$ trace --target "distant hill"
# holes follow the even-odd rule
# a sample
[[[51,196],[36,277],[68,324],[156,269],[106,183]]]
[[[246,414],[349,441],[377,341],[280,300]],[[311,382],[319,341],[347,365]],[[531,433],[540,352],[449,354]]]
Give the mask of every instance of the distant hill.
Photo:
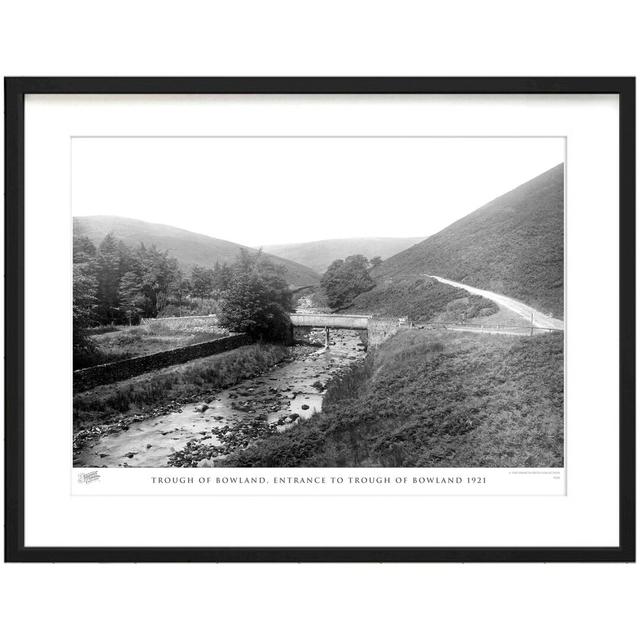
[[[221,263],[234,261],[242,245],[166,225],[152,223],[130,218],[111,216],[74,217],[74,235],[87,235],[97,246],[110,231],[127,245],[136,246],[141,242],[147,245],[154,245],[161,250],[170,250],[170,255],[178,260],[187,274],[194,265],[209,267],[213,267],[217,260]],[[286,268],[286,277],[289,284],[295,287],[318,284],[320,279],[318,274],[308,267],[283,258],[269,255],[273,262],[282,265]],[[254,253],[256,249],[248,249]]]
[[[304,265],[319,273],[324,273],[331,263],[335,260],[358,254],[363,255],[369,259],[378,256],[385,259],[421,241],[424,238],[401,238],[378,237],[374,238],[351,238],[324,240],[302,243],[270,245],[262,247],[266,252]]]
[[[560,164],[509,192],[499,197],[420,243],[390,258],[371,272],[382,287],[397,279],[426,274],[437,275],[513,297],[558,318],[563,318],[564,280],[564,165]]]

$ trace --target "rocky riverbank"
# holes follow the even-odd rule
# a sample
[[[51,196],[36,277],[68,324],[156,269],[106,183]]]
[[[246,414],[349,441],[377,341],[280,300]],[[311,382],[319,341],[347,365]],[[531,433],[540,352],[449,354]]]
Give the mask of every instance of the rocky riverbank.
[[[330,378],[351,363],[365,356],[365,348],[355,331],[333,331],[329,348],[324,350],[324,332],[311,332],[304,345],[296,345],[285,360],[261,375],[230,387],[200,394],[183,403],[171,403],[145,415],[134,415],[114,424],[92,427],[88,438],[78,433],[74,462],[77,467],[119,467],[214,466],[216,459],[276,432],[295,427],[298,422],[321,410],[323,393]]]

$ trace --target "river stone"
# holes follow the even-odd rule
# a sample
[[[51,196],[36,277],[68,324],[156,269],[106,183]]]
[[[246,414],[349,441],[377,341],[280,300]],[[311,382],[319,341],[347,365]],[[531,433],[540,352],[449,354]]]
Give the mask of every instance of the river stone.
[[[310,408],[309,405],[305,404],[304,403],[301,407],[302,410],[308,410]]]
[[[195,412],[203,413],[209,408],[207,404],[203,403],[197,405],[194,409]]]

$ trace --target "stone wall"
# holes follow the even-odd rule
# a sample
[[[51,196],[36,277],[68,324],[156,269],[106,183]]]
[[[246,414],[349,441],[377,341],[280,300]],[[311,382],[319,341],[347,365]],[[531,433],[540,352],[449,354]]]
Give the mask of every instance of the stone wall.
[[[372,319],[369,321],[368,334],[368,342],[369,346],[377,346],[381,344],[405,326],[399,323],[398,319]]]
[[[191,360],[224,352],[252,343],[251,338],[245,334],[236,334],[215,340],[115,362],[74,371],[73,376],[74,393],[87,390],[99,385],[116,382],[158,369],[173,365],[180,364]]]

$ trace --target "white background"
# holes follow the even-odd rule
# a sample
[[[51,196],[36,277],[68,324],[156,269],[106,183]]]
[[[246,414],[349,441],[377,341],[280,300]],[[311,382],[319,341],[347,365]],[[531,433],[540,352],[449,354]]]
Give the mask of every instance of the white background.
[[[1,15],[0,57],[3,75],[538,75],[634,75],[638,73],[637,17],[632,2],[560,3],[556,1],[517,6],[510,2],[390,3],[329,1],[304,8],[300,2],[239,2],[234,4],[205,2],[113,2],[94,8],[84,2],[16,3]],[[638,628],[637,600],[640,573],[637,566],[470,566],[65,566],[2,566],[2,621],[14,638],[51,637],[81,638],[215,636],[236,638],[263,637],[511,638],[632,637]]]

